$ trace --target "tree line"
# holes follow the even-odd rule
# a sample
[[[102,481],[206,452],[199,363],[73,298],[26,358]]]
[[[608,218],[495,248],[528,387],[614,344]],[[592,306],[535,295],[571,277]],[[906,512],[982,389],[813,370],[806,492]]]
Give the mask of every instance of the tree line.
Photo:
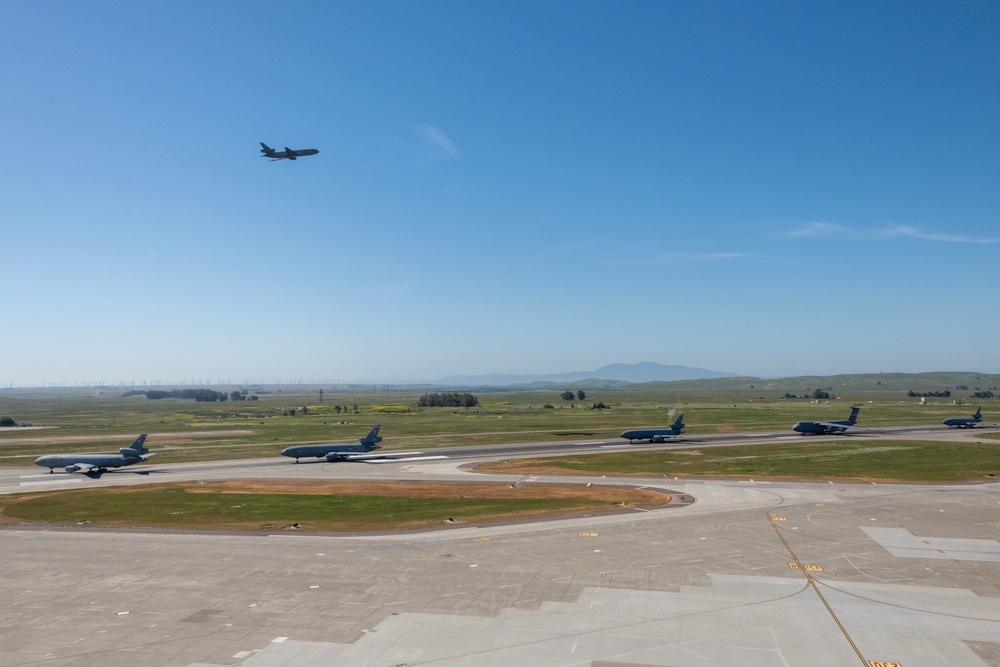
[[[426,393],[418,400],[418,407],[461,407],[468,408],[478,405],[479,401],[477,397],[469,393]]]
[[[832,398],[830,393],[821,389],[815,389],[812,393],[811,398],[815,400],[828,400]],[[785,393],[783,398],[787,399],[810,398],[809,394],[800,396],[789,393]]]
[[[144,395],[150,400],[157,400],[170,398],[187,399],[193,399],[198,402],[213,402],[231,400],[237,401],[246,400],[255,401],[259,398],[255,395],[248,396],[245,392],[237,390],[230,393],[216,391],[208,389],[177,389],[173,390],[152,390],[129,392],[125,395]]]

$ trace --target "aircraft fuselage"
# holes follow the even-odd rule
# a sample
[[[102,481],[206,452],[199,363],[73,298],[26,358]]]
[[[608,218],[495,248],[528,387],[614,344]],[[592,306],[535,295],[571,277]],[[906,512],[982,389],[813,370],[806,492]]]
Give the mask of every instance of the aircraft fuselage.
[[[75,472],[91,470],[99,471],[127,466],[145,460],[140,456],[127,456],[110,455],[49,455],[41,456],[33,462],[37,465],[49,468],[51,473],[56,468],[62,467],[68,472]]]
[[[682,434],[679,430],[672,428],[650,428],[648,429],[633,429],[622,432],[620,437],[627,439],[631,442],[635,440],[648,440],[651,442],[662,442],[667,438],[677,437]]]
[[[274,157],[277,159],[289,159],[294,160],[299,157],[309,156],[317,154],[320,152],[316,149],[306,149],[296,150],[286,149],[285,151],[277,152]]]
[[[292,446],[282,450],[281,455],[293,458],[297,461],[301,458],[326,458],[330,461],[345,460],[349,455],[369,452],[380,447],[360,444],[339,444],[329,443],[325,444]]]
[[[318,150],[313,148],[305,149],[292,149],[287,147],[282,151],[277,151],[260,141],[262,157],[266,157],[275,160],[289,159],[294,160],[300,157],[309,156],[318,154]]]
[[[855,425],[861,408],[858,406],[853,406],[849,418],[844,420],[822,421],[823,422],[811,421],[800,421],[793,425],[792,430],[803,435],[820,435],[841,434],[845,433],[850,429],[856,429]]]
[[[57,454],[40,456],[34,462],[37,466],[48,467],[51,474],[56,467],[63,467],[67,473],[74,473],[78,472],[91,476],[98,477],[110,468],[117,468],[130,465],[144,461],[153,456],[144,445],[147,435],[142,433],[129,447],[119,449],[119,455],[109,454]]]
[[[792,428],[792,430],[804,435],[810,434],[814,435],[837,434],[843,433],[847,431],[847,427],[854,425],[845,420],[841,422],[836,421],[822,423],[809,421],[796,423]],[[841,427],[836,426],[841,425]]]
[[[944,420],[942,423],[950,427],[963,428],[975,428],[979,421],[979,420],[971,418],[950,418]]]

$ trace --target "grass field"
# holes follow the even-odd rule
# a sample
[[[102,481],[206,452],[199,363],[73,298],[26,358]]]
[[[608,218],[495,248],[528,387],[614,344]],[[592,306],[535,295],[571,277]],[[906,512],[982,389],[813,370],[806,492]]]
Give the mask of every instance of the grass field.
[[[643,489],[547,485],[460,484],[426,483],[312,482],[239,481],[235,482],[167,484],[0,497],[0,510],[4,522],[86,523],[103,526],[248,530],[364,531],[419,528],[453,523],[486,522],[544,517],[570,513],[611,511],[628,506],[654,507],[669,501],[669,496]]]
[[[1000,475],[1000,448],[995,444],[906,441],[885,441],[866,443],[846,440],[796,444],[720,447],[527,459],[481,464],[477,469],[487,472],[513,473],[629,475],[644,476],[734,476],[754,478],[788,478],[873,481],[921,481],[944,482],[990,480],[989,474]]]
[[[852,404],[863,405],[858,426],[878,426],[939,423],[945,417],[971,414],[974,404],[955,406],[945,399],[931,399],[927,406],[907,398],[902,387],[918,382],[884,374],[873,376],[766,381],[742,379],[637,385],[606,389],[587,389],[585,401],[561,401],[558,390],[520,391],[474,391],[481,403],[473,408],[417,408],[422,390],[324,388],[323,403],[319,403],[319,388],[287,386],[269,388],[257,401],[205,403],[179,399],[150,400],[142,396],[124,397],[121,389],[0,389],[0,414],[50,428],[29,431],[22,429],[0,431],[0,465],[24,465],[44,452],[116,452],[123,441],[99,438],[105,435],[179,433],[184,437],[159,438],[153,434],[147,442],[158,463],[274,456],[290,444],[355,440],[376,423],[382,423],[385,449],[425,449],[464,445],[610,438],[630,427],[665,424],[669,407],[684,412],[690,435],[744,431],[787,430],[799,419],[824,420],[845,418]],[[811,387],[831,387],[841,398],[820,402],[780,398],[789,386],[804,394]],[[28,437],[67,438],[53,443],[13,442]],[[1000,415],[989,402],[983,402],[985,419],[995,421]],[[251,432],[205,437],[204,431]],[[73,442],[71,436],[97,436],[93,441]],[[605,411],[589,409],[599,401],[611,407]],[[933,382],[955,381],[950,374]],[[984,385],[995,377],[981,378]]]
[[[199,403],[180,399],[151,400],[114,389],[0,390],[0,414],[47,428],[0,430],[0,465],[24,465],[45,452],[115,452],[138,433],[151,433],[147,443],[159,463],[275,456],[290,444],[354,440],[380,422],[386,450],[501,443],[614,438],[625,428],[668,423],[667,409],[685,412],[689,435],[760,431],[788,431],[795,421],[846,418],[851,405],[862,405],[859,427],[939,423],[944,417],[970,415],[975,408],[942,400],[921,404],[895,389],[872,389],[879,380],[862,379],[860,387],[845,389],[837,400],[782,399],[786,386],[763,388],[750,383],[728,390],[708,391],[703,384],[663,383],[588,391],[585,401],[562,402],[559,391],[476,391],[481,404],[469,409],[416,407],[422,391],[325,389],[321,405],[317,388],[280,387],[252,402]],[[0,520],[215,529],[272,530],[298,525],[295,529],[342,531],[426,527],[451,519],[458,522],[511,520],[559,513],[605,511],[622,503],[656,504],[633,490],[595,497],[592,490],[531,495],[523,491],[533,485],[500,491],[464,485],[465,494],[404,484],[358,487],[341,481],[334,487],[311,488],[239,481],[238,486],[186,484],[56,492],[2,498]],[[986,444],[890,441],[868,443],[854,439],[777,445],[692,449],[523,460],[489,465],[490,470],[513,473],[575,473],[609,475],[781,477],[881,481],[905,480],[946,482],[986,480],[1000,468],[996,437],[983,432]],[[983,400],[984,421],[997,421],[1000,411]],[[827,388],[836,381],[820,377],[814,386]],[[597,401],[611,407],[605,410],[588,409]],[[25,442],[30,438],[47,438],[47,442]]]

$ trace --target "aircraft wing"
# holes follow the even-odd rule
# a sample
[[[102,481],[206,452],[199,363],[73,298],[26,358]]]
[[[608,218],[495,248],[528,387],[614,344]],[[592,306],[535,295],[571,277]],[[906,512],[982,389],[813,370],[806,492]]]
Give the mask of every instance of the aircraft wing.
[[[353,461],[371,464],[433,460],[449,458],[445,455],[427,455],[420,451],[410,451],[406,452],[394,452],[374,454],[370,453],[360,454],[349,456],[344,461]]]
[[[67,472],[77,472],[86,473],[97,466],[87,463],[81,462],[70,465],[65,468]]]
[[[408,452],[369,453],[349,455],[345,457],[345,461],[364,461],[374,459],[397,459],[400,457],[407,457],[423,454],[419,451],[412,451]]]
[[[417,456],[397,458],[367,459],[361,461],[368,464],[380,464],[396,462],[404,462],[421,461],[447,459],[449,457],[445,455],[421,455]]]
[[[866,430],[866,429],[859,427],[841,424],[838,424],[834,422],[817,422],[818,425],[831,429],[842,430]]]

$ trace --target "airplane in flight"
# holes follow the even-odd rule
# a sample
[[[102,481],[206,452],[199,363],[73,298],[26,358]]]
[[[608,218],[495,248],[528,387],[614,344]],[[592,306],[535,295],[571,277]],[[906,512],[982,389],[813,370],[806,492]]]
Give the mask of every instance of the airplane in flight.
[[[975,428],[977,424],[981,421],[981,407],[970,417],[958,417],[945,419],[942,423],[949,427],[966,428]]]
[[[817,435],[844,434],[847,430],[865,430],[854,426],[857,416],[861,408],[856,406],[851,408],[851,412],[848,419],[825,422],[820,422],[804,421],[798,422],[792,427],[794,431],[804,435],[810,434]]]
[[[683,422],[683,414],[682,412],[671,425],[663,427],[656,427],[626,430],[619,436],[630,441],[647,439],[651,442],[663,443],[667,437],[676,437],[681,435],[685,426]]]
[[[282,151],[277,151],[260,141],[262,157],[266,157],[275,160],[279,160],[286,159],[295,160],[299,157],[315,155],[319,152],[317,149],[291,149],[287,147]]]
[[[128,447],[119,449],[120,455],[106,454],[57,454],[41,456],[33,462],[37,465],[49,468],[51,474],[56,467],[63,467],[66,473],[74,473],[78,472],[93,478],[98,478],[110,468],[117,468],[132,465],[149,459],[154,454],[150,454],[144,444],[147,434],[142,434]]]

